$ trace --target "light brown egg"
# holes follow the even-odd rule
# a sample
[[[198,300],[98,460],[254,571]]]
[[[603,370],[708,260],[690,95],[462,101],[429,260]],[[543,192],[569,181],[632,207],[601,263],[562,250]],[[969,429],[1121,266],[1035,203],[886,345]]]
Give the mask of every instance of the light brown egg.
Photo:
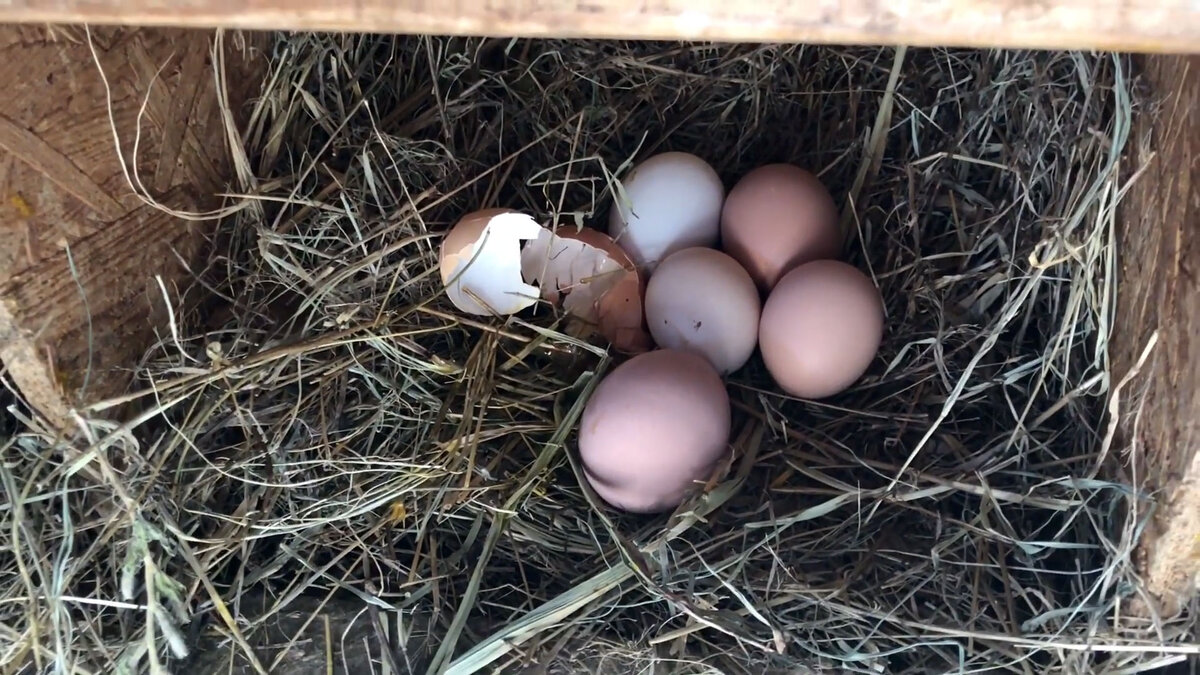
[[[883,330],[883,310],[878,292],[872,280],[851,265],[839,261],[819,260],[804,264],[787,273],[773,289],[763,308],[759,332],[759,346],[765,365],[778,385],[785,391],[797,397],[816,399],[831,396],[849,387],[867,370],[881,343]]]
[[[839,231],[836,206],[828,190],[813,174],[791,164],[769,164],[749,172],[731,190],[723,206],[721,221],[722,248],[745,267],[761,291],[768,292],[787,271],[812,260],[837,258],[840,253],[843,240]]]
[[[578,440],[581,459],[590,485],[609,505],[632,512],[651,513],[675,508],[688,492],[709,478],[715,467],[728,450],[731,416],[729,397],[717,372],[700,356],[686,352],[660,349],[637,355],[614,369],[595,389],[582,415]]]
[[[629,354],[646,351],[653,346],[644,322],[643,301],[645,286],[641,274],[627,254],[604,233],[588,228],[560,227],[556,232],[546,229],[521,250],[522,273],[527,283],[540,285],[543,298],[554,304],[561,304],[566,313],[575,319],[566,326],[567,333],[584,336],[597,331],[609,340],[615,350]]]
[[[742,266],[725,253],[710,248],[692,247],[675,252],[662,261],[653,274],[646,288],[646,318],[650,333],[660,347],[694,352],[702,355],[724,376],[742,367],[753,353],[757,342],[761,304],[755,284]]]
[[[468,213],[461,217],[445,235],[442,240],[439,252],[440,273],[443,284],[449,284],[454,272],[454,256],[474,245],[483,233],[486,226],[494,216],[509,213],[515,213],[515,210],[506,208],[487,208]]]

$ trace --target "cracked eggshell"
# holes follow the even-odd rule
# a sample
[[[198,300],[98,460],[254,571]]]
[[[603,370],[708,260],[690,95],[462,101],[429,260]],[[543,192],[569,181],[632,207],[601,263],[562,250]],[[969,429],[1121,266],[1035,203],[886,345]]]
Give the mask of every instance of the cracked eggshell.
[[[586,404],[580,423],[578,440],[580,456],[588,483],[603,500],[614,507],[637,513],[659,512],[677,507],[686,494],[710,478],[721,460],[728,454],[732,407],[721,377],[701,356],[686,352],[661,349],[639,354],[620,365],[599,383]]]
[[[448,297],[458,310],[468,314],[485,316],[514,314],[534,304],[539,296],[539,288],[525,283],[522,275],[520,254],[522,242],[537,238],[544,229],[531,216],[508,209],[486,209],[467,214],[443,238],[439,256],[440,275]]]
[[[592,326],[611,343],[614,349],[627,354],[645,352],[652,344],[644,322],[643,305],[644,285],[640,274],[628,256],[607,235],[589,228],[561,228],[556,233],[545,229],[522,250],[522,270],[526,282],[540,284],[543,298],[556,303],[561,299],[564,310],[569,314]]]

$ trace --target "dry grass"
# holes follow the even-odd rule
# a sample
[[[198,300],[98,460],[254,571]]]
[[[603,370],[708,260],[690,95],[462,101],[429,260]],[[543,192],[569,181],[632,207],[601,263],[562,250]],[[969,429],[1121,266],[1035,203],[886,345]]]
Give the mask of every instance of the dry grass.
[[[264,593],[280,613],[302,598],[351,599],[379,614],[421,617],[432,625],[430,645],[373,657],[456,674],[543,660],[553,672],[862,672],[1132,673],[1199,654],[1191,615],[1138,618],[1127,611],[1140,589],[1131,555],[1153,504],[1122,477],[1121,450],[1106,431],[1112,376],[1106,351],[1115,294],[1114,207],[1135,169],[1119,161],[1137,106],[1127,60],[1095,54],[293,35],[276,39],[269,76],[243,130],[247,205],[223,224],[193,297],[214,296],[230,307],[182,317],[138,368],[138,394],[83,411],[78,442],[56,441],[34,421],[4,448],[0,612],[0,663],[78,674],[153,669],[185,651],[203,625],[245,652],[259,623],[232,619],[245,592]],[[716,487],[667,518],[633,518],[599,508],[578,488],[571,433],[589,390],[613,361],[603,349],[562,335],[550,308],[495,322],[460,317],[439,293],[436,254],[439,234],[469,209],[504,204],[559,222],[604,222],[612,180],[635,159],[663,149],[687,149],[708,158],[729,181],[756,164],[787,159],[818,170],[844,207],[851,259],[877,279],[887,305],[887,337],[873,369],[853,390],[823,403],[780,396],[756,360],[730,379],[738,459]]]

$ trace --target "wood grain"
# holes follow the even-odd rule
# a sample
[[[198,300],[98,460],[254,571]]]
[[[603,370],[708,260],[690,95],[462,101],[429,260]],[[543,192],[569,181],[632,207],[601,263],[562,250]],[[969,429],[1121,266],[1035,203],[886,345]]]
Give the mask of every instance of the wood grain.
[[[1149,590],[1165,602],[1163,610],[1170,613],[1195,591],[1200,568],[1200,362],[1191,351],[1200,347],[1200,202],[1200,57],[1147,57],[1144,73],[1155,103],[1137,119],[1131,165],[1146,169],[1123,202],[1121,214],[1119,296],[1112,351],[1116,380],[1133,368],[1153,332],[1158,331],[1158,342],[1122,404],[1129,477],[1152,489],[1159,505],[1139,557]]]
[[[0,360],[24,399],[55,425],[69,426],[69,408],[118,393],[127,386],[131,370],[166,322],[166,303],[155,277],[161,277],[174,307],[190,283],[186,263],[199,254],[211,225],[177,219],[135,197],[120,158],[156,200],[171,207],[195,212],[214,204],[216,194],[225,188],[223,154],[226,141],[217,116],[214,78],[207,64],[212,31],[180,30],[102,29],[93,35],[100,62],[96,63],[82,31],[77,28],[0,26],[0,70],[9,86],[0,104]],[[120,150],[113,132],[114,125],[120,136]],[[106,92],[101,68],[109,80]]]
[[[354,0],[23,0],[0,1],[0,21],[220,27],[487,35],[692,39],[968,46],[1087,48],[1153,52],[1200,52],[1200,1],[1187,0],[760,0],[746,4],[721,0]]]

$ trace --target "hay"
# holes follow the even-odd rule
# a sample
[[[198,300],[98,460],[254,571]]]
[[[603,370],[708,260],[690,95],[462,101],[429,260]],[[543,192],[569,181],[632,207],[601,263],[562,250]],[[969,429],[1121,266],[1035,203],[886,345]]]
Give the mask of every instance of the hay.
[[[1128,611],[1141,594],[1131,555],[1153,506],[1124,472],[1105,417],[1111,378],[1107,349],[1115,293],[1114,208],[1135,167],[1120,162],[1137,101],[1127,60],[1104,54],[292,35],[275,39],[269,73],[243,134],[248,169],[241,209],[224,223],[192,297],[215,296],[224,307],[181,319],[138,367],[138,394],[94,406],[79,418],[83,444],[56,441],[34,421],[3,450],[4,507],[3,660],[82,673],[165,666],[203,626],[245,652],[257,624],[232,621],[242,593],[264,592],[282,613],[298,598],[358,598],[379,613],[426,616],[435,627],[430,643],[390,657],[455,674],[541,661],[553,672],[808,672],[1133,672],[1200,654],[1189,616],[1140,618]],[[601,347],[565,336],[550,308],[502,322],[460,317],[438,292],[437,237],[465,211],[504,204],[559,223],[604,222],[612,180],[635,159],[667,148],[696,151],[730,180],[763,162],[787,160],[817,169],[843,205],[853,261],[877,279],[887,304],[887,335],[875,367],[853,390],[824,403],[790,400],[777,393],[757,359],[731,379],[737,459],[715,489],[666,518],[627,517],[598,508],[578,486],[571,432],[589,390],[613,361]]]

